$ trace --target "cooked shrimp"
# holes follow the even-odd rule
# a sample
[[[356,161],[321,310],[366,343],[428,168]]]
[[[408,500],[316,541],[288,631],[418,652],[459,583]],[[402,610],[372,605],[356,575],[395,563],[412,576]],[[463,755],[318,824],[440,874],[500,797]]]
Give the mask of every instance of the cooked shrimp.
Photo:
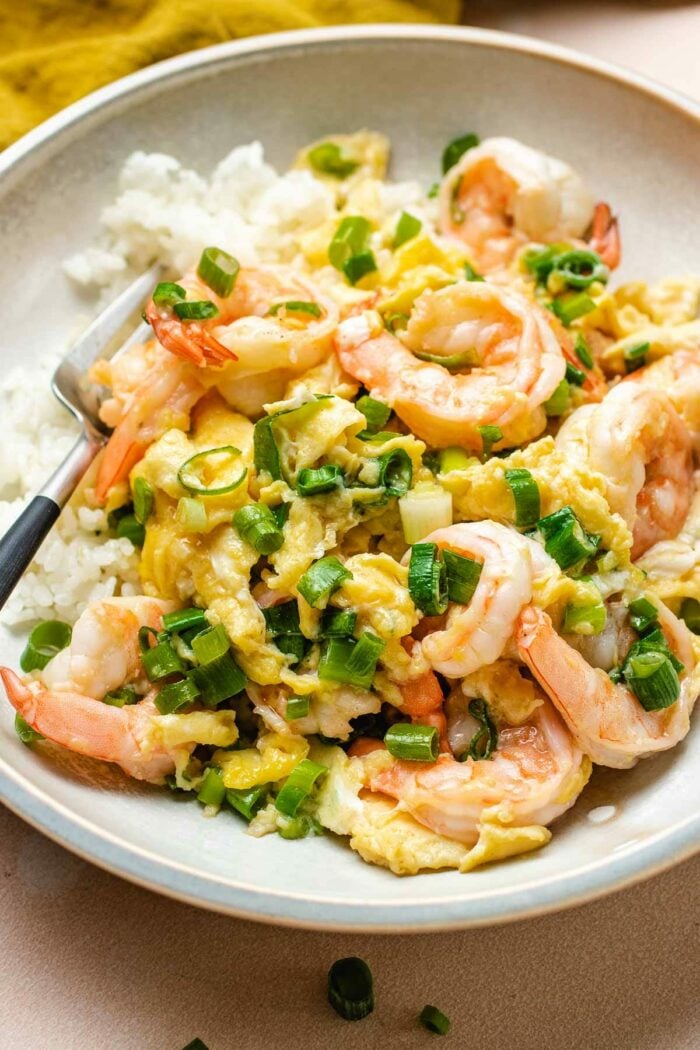
[[[444,699],[441,687],[436,675],[431,669],[422,674],[401,684],[399,688],[402,696],[402,711],[410,717],[413,722],[433,726],[438,730],[441,751],[449,752],[450,748],[447,738],[447,723],[443,708]],[[408,637],[402,644],[410,655],[414,645],[421,645]]]
[[[511,826],[548,825],[571,807],[586,781],[585,759],[551,704],[547,703],[537,709],[525,724],[500,728],[497,748],[491,759],[458,761],[445,753],[433,764],[398,761],[371,779],[371,789],[394,797],[417,820],[437,833],[470,845],[477,841],[484,811],[497,807]]]
[[[104,402],[100,412],[101,419],[114,429],[100,460],[94,492],[94,501],[100,505],[105,503],[110,490],[128,477],[130,471],[143,456],[148,447],[171,427],[187,428],[190,410],[208,389],[196,369],[186,361],[175,358],[156,342],[152,341],[144,346],[136,346],[106,366],[102,363],[92,376],[99,381],[107,380],[112,387],[112,397]]]
[[[563,424],[556,438],[557,448],[602,475],[607,482],[607,499],[612,511],[621,514],[633,532],[632,557],[636,558],[658,540],[675,536],[682,527],[688,512],[692,490],[692,444],[690,434],[667,395],[636,383],[623,382],[611,390],[599,404],[581,406]]]
[[[600,255],[601,259],[611,270],[616,268],[619,264],[621,259],[621,244],[618,220],[613,216],[609,205],[604,202],[600,202],[595,205],[593,217],[591,237],[589,241],[589,247]]]
[[[550,242],[581,237],[590,223],[593,212],[593,201],[581,179],[567,164],[510,138],[491,138],[465,153],[461,159],[443,178],[439,197],[441,231],[469,246],[478,267],[485,272],[507,265],[521,247],[529,241]]]
[[[536,547],[540,558],[550,560],[537,544],[504,525],[489,521],[456,524],[433,532],[423,540],[482,562],[482,568],[477,587],[468,606],[454,603],[448,611],[446,627],[426,635],[421,642],[423,653],[431,667],[438,672],[451,677],[463,677],[498,659],[512,635],[521,609],[531,600],[533,579],[535,573],[534,552]]]
[[[488,283],[464,281],[435,292],[426,291],[417,299],[402,342],[386,331],[372,334],[370,313],[351,318],[340,324],[335,346],[343,368],[389,404],[409,428],[435,448],[457,444],[481,451],[483,440],[478,427],[495,424],[503,431],[502,446],[520,444],[539,435],[547,424],[544,404],[563,378],[566,366],[561,347],[542,309],[517,293]],[[437,362],[418,360],[411,351],[440,356],[470,354],[475,366],[463,374],[453,374]]]
[[[338,311],[334,303],[306,278],[286,266],[242,268],[232,291],[228,297],[219,297],[192,271],[178,282],[185,289],[190,300],[209,300],[217,307],[218,315],[203,321],[180,320],[170,307],[159,307],[151,300],[145,313],[159,341],[174,354],[201,367],[227,365],[226,381],[282,369],[295,373],[309,369],[319,363],[331,351],[331,338],[338,320]],[[312,304],[313,312],[285,308],[292,303]]]
[[[679,699],[670,707],[659,711],[646,711],[631,691],[623,684],[614,684],[603,670],[591,667],[580,653],[573,649],[555,632],[548,614],[529,606],[522,612],[517,634],[517,644],[520,657],[559,710],[579,746],[596,763],[617,768],[629,768],[640,759],[674,746],[688,733],[690,716],[696,697],[695,677],[692,673],[695,665],[691,636],[684,624],[663,607],[659,608],[659,622],[669,644],[684,665]]]
[[[625,379],[625,383],[638,384],[650,389],[663,390],[668,396],[690,431],[695,450],[700,452],[700,348],[678,350],[632,373]]]

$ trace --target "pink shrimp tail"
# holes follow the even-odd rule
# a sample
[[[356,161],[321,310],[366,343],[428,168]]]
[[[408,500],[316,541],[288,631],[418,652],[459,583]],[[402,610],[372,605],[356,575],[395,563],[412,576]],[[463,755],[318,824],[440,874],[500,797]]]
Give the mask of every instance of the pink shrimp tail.
[[[15,672],[6,667],[0,667],[0,676],[9,701],[13,707],[29,725],[33,726],[36,715],[36,697],[22,682]]]
[[[604,202],[600,202],[595,205],[592,226],[592,235],[589,243],[592,250],[598,253],[605,264],[611,269],[615,269],[621,261],[621,241],[618,220],[612,213],[610,206]]]
[[[181,321],[165,313],[151,300],[146,309],[146,316],[161,344],[170,352],[201,367],[238,360],[236,353],[223,345],[213,336],[202,322],[194,321]]]

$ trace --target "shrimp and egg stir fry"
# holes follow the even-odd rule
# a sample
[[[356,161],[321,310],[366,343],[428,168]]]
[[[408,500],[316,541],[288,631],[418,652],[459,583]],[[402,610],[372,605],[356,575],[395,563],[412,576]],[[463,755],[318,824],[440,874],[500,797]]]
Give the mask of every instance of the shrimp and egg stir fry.
[[[298,837],[327,828],[346,837],[363,858],[401,874],[448,867],[462,869],[534,849],[550,840],[549,826],[575,803],[596,763],[622,769],[683,739],[699,687],[700,559],[691,506],[700,360],[699,283],[688,279],[607,289],[621,252],[617,221],[568,165],[511,139],[463,136],[446,149],[437,199],[425,194],[401,212],[384,182],[386,145],[381,136],[363,133],[315,144],[297,160],[334,189],[337,217],[331,225],[300,232],[292,263],[241,266],[233,253],[209,247],[188,274],[157,286],[146,310],[154,338],[93,373],[112,390],[101,411],[113,431],[88,498],[109,510],[116,529],[140,547],[143,596],[106,599],[88,606],[73,626],[46,622],[34,630],[23,658],[24,680],[7,668],[0,672],[24,741],[41,738],[121,767],[130,776],[195,794],[211,814],[226,804],[249,822],[251,833]]]

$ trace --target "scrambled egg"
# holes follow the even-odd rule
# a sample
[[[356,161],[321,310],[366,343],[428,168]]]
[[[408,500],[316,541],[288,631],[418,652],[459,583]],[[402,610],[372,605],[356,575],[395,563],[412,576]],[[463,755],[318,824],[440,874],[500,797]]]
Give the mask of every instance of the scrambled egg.
[[[288,776],[299,762],[308,755],[309,745],[307,739],[297,736],[269,733],[263,735],[258,739],[256,747],[232,751],[217,751],[214,755],[214,762],[221,768],[225,787],[235,789],[247,789],[263,784],[276,782]]]

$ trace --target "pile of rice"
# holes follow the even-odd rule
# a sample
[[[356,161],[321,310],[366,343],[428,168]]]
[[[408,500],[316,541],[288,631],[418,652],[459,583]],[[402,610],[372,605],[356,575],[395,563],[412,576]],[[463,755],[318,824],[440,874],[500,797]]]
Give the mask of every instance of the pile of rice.
[[[209,179],[183,167],[173,156],[136,152],[127,159],[120,174],[118,198],[101,213],[102,243],[66,260],[65,271],[77,283],[95,288],[104,303],[156,258],[179,273],[194,265],[204,247],[213,243],[234,254],[245,265],[291,261],[296,253],[296,237],[334,216],[334,193],[307,170],[292,170],[280,176],[265,160],[260,142],[235,148],[217,166]],[[130,541],[107,536],[105,514],[74,500],[62,515],[2,613],[2,620],[9,624],[25,624],[53,617],[73,622],[89,601],[101,597],[138,592],[138,557]],[[0,381],[0,406],[6,439],[0,447],[0,529],[3,533],[66,454],[77,436],[77,426],[68,412],[54,399],[48,383],[58,360],[52,356],[29,368],[15,368]],[[381,184],[382,203],[387,211],[412,204],[422,196],[421,186],[414,183]]]

